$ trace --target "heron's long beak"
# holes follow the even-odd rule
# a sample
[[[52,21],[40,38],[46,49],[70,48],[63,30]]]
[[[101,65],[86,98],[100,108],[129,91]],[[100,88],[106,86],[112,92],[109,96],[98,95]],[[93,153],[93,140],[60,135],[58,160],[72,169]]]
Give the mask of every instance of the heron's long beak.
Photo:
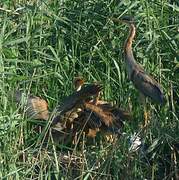
[[[117,18],[112,17],[108,19],[112,20],[113,22],[120,23],[121,23],[121,20]]]
[[[136,22],[132,19],[130,20],[131,19],[124,17],[118,18],[120,19],[112,17],[109,19],[113,21],[113,22],[120,23],[132,24]]]

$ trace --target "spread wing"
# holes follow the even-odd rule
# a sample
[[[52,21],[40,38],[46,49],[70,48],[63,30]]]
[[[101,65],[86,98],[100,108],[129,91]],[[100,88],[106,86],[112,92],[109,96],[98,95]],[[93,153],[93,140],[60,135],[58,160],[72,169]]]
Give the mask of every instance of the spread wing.
[[[22,105],[23,109],[25,109],[25,114],[26,112],[27,117],[36,119],[40,119],[47,120],[49,118],[48,103],[43,99],[39,97],[31,95],[23,95],[23,93],[19,91],[16,91],[14,96],[15,102]]]
[[[90,110],[96,114],[106,126],[111,126],[109,125],[113,124],[113,120],[114,120],[113,114],[108,111],[105,111],[101,108],[96,105],[89,103],[85,103],[85,108],[89,109]]]
[[[102,127],[100,126],[102,125],[101,121],[100,117],[99,117],[95,114],[96,113],[88,109],[85,109],[83,113],[85,114],[85,119],[87,122],[87,126],[88,126],[93,129],[96,128]]]
[[[69,111],[73,111],[73,109],[77,108],[84,103],[84,101],[88,99],[91,96],[93,96],[100,92],[102,88],[100,85],[95,84],[91,84],[84,87],[82,87],[80,91],[75,92],[66,98],[65,99],[57,108],[57,114],[54,119],[53,118],[52,124],[56,124],[59,120],[60,122],[60,117],[64,115],[65,113]]]
[[[98,105],[93,104],[89,102],[87,102],[84,104],[86,109],[90,110],[92,113],[88,120],[87,125],[92,125],[89,127],[93,129],[98,127],[100,129],[98,130],[102,130],[105,132],[116,133],[118,134],[123,126],[123,121],[124,121],[131,118],[130,114],[128,112],[115,107],[108,103],[96,104]],[[95,122],[98,126],[94,126]],[[100,125],[99,122],[99,121],[101,121]]]

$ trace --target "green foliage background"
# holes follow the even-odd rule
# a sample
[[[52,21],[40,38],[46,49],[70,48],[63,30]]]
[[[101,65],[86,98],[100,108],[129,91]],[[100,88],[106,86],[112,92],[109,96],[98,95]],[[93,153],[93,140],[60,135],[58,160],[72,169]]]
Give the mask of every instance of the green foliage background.
[[[80,0],[36,0],[17,0],[13,1],[2,0],[0,4],[0,109],[0,178],[5,179],[68,179],[72,178],[81,179],[168,179],[179,177],[178,162],[179,157],[179,59],[179,6],[178,1],[170,0],[120,0],[90,0],[86,1]],[[43,135],[34,134],[30,125],[32,120],[26,119],[18,110],[12,101],[11,94],[16,89],[20,89],[27,93],[31,93],[45,98],[48,102],[51,110],[67,95],[73,91],[73,77],[81,75],[89,82],[100,81],[104,88],[103,99],[112,101],[127,110],[132,110],[133,120],[126,123],[124,131],[127,135],[121,137],[115,144],[107,142],[101,137],[90,145],[83,139],[79,147],[71,145],[55,145],[49,140],[48,146],[42,149],[41,142]],[[138,93],[129,81],[123,63],[123,45],[128,33],[128,27],[122,24],[113,24],[108,18],[114,16],[120,17],[124,15],[134,16],[136,20],[137,32],[133,47],[134,54],[138,62],[142,64],[145,68],[149,72],[162,84],[167,102],[163,107],[159,107],[155,104],[148,102],[148,106],[151,121],[145,133],[140,134],[145,145],[144,150],[133,153],[129,152],[128,136],[141,130],[140,126],[143,122],[143,109],[140,103]],[[82,165],[74,172],[74,167],[64,167],[62,161],[59,160],[62,154],[71,152],[82,159]]]

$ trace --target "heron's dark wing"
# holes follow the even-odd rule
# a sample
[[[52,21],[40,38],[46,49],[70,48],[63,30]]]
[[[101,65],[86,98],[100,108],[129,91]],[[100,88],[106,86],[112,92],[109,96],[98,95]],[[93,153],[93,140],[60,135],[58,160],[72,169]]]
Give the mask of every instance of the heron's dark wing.
[[[85,100],[91,96],[96,95],[100,90],[101,92],[102,87],[100,85],[92,84],[93,85],[89,85],[85,87],[82,87],[80,91],[74,92],[74,93],[70,95],[66,98],[64,100],[58,107],[58,111],[68,112],[66,111],[70,110],[81,103]]]
[[[131,114],[127,111],[120,108],[111,104],[112,103],[105,102],[104,104],[103,102],[100,104],[98,104],[98,108],[99,107],[103,109],[103,111],[108,111],[112,113],[116,118],[116,119],[120,119],[120,121],[131,120],[132,118]]]
[[[139,67],[135,69],[134,69],[131,75],[131,79],[135,87],[144,95],[149,97],[153,100],[161,104],[162,104],[164,100],[164,96],[161,88],[159,84],[149,75],[141,68]]]
[[[85,108],[89,109],[90,110],[96,114],[106,126],[111,126],[109,125],[113,124],[113,114],[108,111],[104,111],[101,107],[98,107],[97,105],[90,103],[85,103]]]
[[[102,127],[100,126],[102,125],[100,117],[96,115],[97,114],[88,109],[85,109],[83,113],[85,114],[85,117],[87,122],[87,126],[88,126],[93,129],[96,128]]]
[[[95,120],[100,120],[102,125],[98,126],[100,131],[101,129],[103,132],[115,134],[120,134],[123,126],[123,121],[127,119],[131,118],[131,117],[128,112],[115,107],[110,104],[104,103],[106,104],[97,104],[97,105],[89,103],[85,103],[85,107],[89,109],[93,112],[93,119],[90,119],[89,123],[90,122],[98,122]],[[91,127],[92,129],[97,127]]]
[[[132,117],[131,113],[127,111],[120,108],[115,107],[111,110],[111,114],[112,112],[113,114],[116,118],[116,119],[120,119],[121,122],[122,120],[122,122],[127,120],[131,120],[132,118]]]
[[[100,92],[102,88],[100,85],[95,84],[91,84],[81,88],[81,90],[73,93],[66,98],[64,100],[57,108],[57,114],[52,121],[52,124],[56,124],[59,120],[60,122],[60,117],[65,114],[65,113],[69,111],[73,111],[73,109],[78,107],[83,104],[83,102],[91,96],[93,96]]]

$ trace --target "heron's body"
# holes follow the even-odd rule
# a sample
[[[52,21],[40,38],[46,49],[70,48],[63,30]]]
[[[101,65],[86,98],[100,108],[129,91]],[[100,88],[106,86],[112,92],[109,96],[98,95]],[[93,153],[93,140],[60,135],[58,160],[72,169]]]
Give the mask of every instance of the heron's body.
[[[162,104],[164,100],[164,96],[161,88],[159,84],[145,71],[141,65],[136,62],[133,54],[132,47],[132,42],[135,36],[136,30],[133,20],[126,18],[120,20],[125,23],[130,27],[130,31],[127,39],[124,45],[124,55],[125,63],[129,79],[132,81],[136,89],[138,89],[140,93],[142,93],[144,96],[149,97],[156,102]]]
[[[84,103],[90,96],[94,96],[96,94],[101,90],[101,86],[96,84],[92,84],[81,88],[81,87],[76,88],[80,90],[76,91],[64,99],[64,100],[57,108],[57,114],[52,121],[53,126],[54,125],[61,121],[64,116],[67,117],[73,113],[71,112],[77,112],[77,109],[81,107]]]
[[[79,117],[74,120],[74,128],[79,130],[75,130],[76,132],[82,129],[86,132],[87,136],[91,137],[95,137],[97,132],[101,131],[104,133],[111,134],[116,134],[120,135],[121,134],[121,130],[124,124],[124,121],[127,120],[131,119],[131,116],[129,112],[120,109],[111,105],[111,104],[101,100],[94,104],[95,100],[94,101],[86,102],[84,104],[84,110],[79,113]]]
[[[122,110],[119,108],[113,106],[109,103],[105,101],[101,100],[99,100],[100,91],[98,91],[94,97],[93,99],[85,101],[84,103],[84,107],[83,111],[80,112],[80,116],[76,119],[76,123],[79,125],[81,122],[81,126],[86,128],[84,128],[87,133],[87,136],[94,137],[95,137],[97,132],[101,131],[105,133],[116,134],[120,134],[120,133],[123,126],[123,121],[131,119],[131,116],[129,112]]]
[[[53,122],[57,123],[58,122],[64,123],[64,116],[66,120],[66,125],[67,131],[72,128],[72,134],[75,134],[80,131],[83,131],[88,135],[86,136],[95,137],[97,132],[102,130],[103,132],[107,132],[113,134],[118,134],[123,126],[123,121],[127,120],[125,119],[130,119],[130,115],[128,112],[115,107],[104,101],[98,100],[99,94],[101,90],[101,86],[100,86],[96,84],[92,84],[85,86],[83,86],[84,81],[80,80],[81,79],[77,79],[74,83],[76,90],[73,94],[67,97],[61,104],[58,109],[61,113],[57,116],[54,118]],[[75,118],[71,118],[72,113],[73,114],[75,113],[77,114]],[[95,96],[94,97],[93,99],[88,98],[91,96]],[[79,110],[80,109],[81,110],[77,111],[77,106]]]

